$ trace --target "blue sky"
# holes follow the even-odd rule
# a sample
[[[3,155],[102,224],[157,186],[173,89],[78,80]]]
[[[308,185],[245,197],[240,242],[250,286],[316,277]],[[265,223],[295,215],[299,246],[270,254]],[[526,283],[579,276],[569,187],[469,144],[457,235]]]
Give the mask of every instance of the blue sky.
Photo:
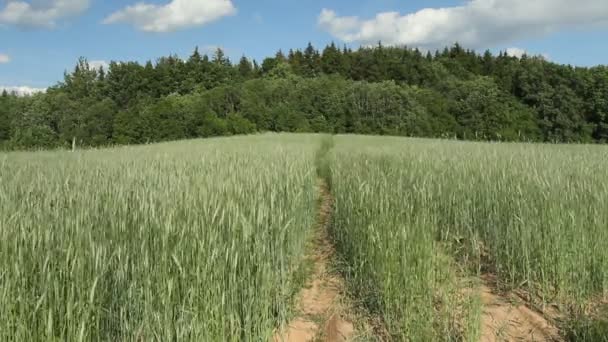
[[[0,86],[48,87],[61,79],[64,71],[73,67],[78,57],[83,56],[92,61],[130,60],[143,61],[174,53],[186,58],[197,45],[203,50],[218,46],[223,47],[231,58],[236,59],[245,54],[259,60],[274,53],[278,49],[303,48],[309,40],[318,47],[333,41],[355,47],[381,40],[389,45],[407,45],[433,49],[457,40],[466,46],[482,50],[489,48],[495,51],[508,49],[515,55],[524,51],[533,54],[543,54],[555,62],[587,66],[608,63],[608,0],[578,0],[575,8],[570,0],[480,0],[466,1],[432,0],[306,0],[144,0],[145,5],[129,8],[142,0],[0,0]]]

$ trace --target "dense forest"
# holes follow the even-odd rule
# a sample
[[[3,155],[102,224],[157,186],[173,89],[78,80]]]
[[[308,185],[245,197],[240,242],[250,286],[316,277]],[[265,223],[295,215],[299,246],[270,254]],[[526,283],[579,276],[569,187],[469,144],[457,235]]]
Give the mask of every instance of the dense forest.
[[[0,98],[0,147],[7,149],[52,148],[70,147],[73,140],[80,146],[103,146],[119,144],[136,144],[160,141],[270,131],[351,133],[453,138],[472,140],[604,143],[608,141],[608,66],[583,68],[556,64],[533,56],[512,57],[504,53],[494,56],[488,51],[483,54],[456,45],[434,53],[401,47],[386,47],[381,45],[353,50],[332,44],[319,51],[309,44],[304,50],[280,51],[260,64],[245,57],[233,64],[220,49],[211,56],[200,54],[197,48],[186,61],[172,55],[142,64],[134,62],[112,62],[107,70],[91,68],[83,57],[72,72],[65,74],[64,80],[43,94],[21,97],[3,92]]]

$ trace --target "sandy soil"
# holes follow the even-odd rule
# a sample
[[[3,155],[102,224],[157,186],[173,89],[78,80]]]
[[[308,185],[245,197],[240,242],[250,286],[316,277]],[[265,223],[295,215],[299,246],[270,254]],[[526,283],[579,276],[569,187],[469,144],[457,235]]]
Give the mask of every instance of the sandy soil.
[[[491,287],[489,281],[485,280],[479,289],[483,308],[481,320],[481,342],[495,342],[528,341],[532,342],[551,341],[562,341],[559,334],[559,330],[547,318],[547,313],[542,313],[535,311],[528,307],[522,299],[514,294],[500,294]]]
[[[340,303],[340,297],[344,292],[344,280],[338,276],[328,271],[329,263],[334,253],[334,249],[327,236],[327,227],[331,220],[331,215],[333,208],[333,200],[325,184],[321,184],[320,189],[322,200],[318,221],[318,229],[314,247],[308,258],[314,263],[313,271],[307,285],[298,295],[298,316],[290,322],[287,328],[273,337],[274,342],[305,342],[312,341],[343,342],[351,340],[355,332],[354,325],[345,319]]]

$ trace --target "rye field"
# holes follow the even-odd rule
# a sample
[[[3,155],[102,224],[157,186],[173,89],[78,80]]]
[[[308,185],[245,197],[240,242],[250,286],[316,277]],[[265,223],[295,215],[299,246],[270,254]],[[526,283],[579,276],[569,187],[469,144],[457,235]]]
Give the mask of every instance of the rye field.
[[[481,143],[386,137],[267,134],[82,151],[13,152],[0,154],[0,341],[501,341],[608,341],[608,149],[604,146]],[[321,298],[330,293],[332,300],[320,310],[311,310],[310,292]],[[338,318],[348,322],[349,328],[335,333],[329,328]],[[282,333],[300,329],[307,333]]]

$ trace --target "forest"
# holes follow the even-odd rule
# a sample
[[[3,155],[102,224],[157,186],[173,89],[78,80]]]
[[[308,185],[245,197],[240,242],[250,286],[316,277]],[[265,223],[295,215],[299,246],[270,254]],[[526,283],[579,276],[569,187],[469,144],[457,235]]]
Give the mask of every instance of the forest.
[[[404,47],[375,46],[352,49],[331,44],[319,51],[309,43],[306,48],[278,52],[260,63],[244,56],[237,62],[231,61],[220,48],[209,57],[196,49],[186,61],[174,55],[141,64],[137,62],[111,62],[107,70],[91,68],[85,58],[80,58],[73,70],[65,73],[63,81],[49,88],[46,93],[22,97],[4,91],[0,97],[0,148],[7,150],[69,148],[74,141],[79,147],[91,147],[146,143],[204,137],[245,134],[260,132],[303,132],[348,133],[493,141],[603,143],[608,141],[608,66],[578,67],[553,63],[539,56],[511,57],[505,51],[494,56],[489,50],[481,54],[457,44],[432,53]]]

